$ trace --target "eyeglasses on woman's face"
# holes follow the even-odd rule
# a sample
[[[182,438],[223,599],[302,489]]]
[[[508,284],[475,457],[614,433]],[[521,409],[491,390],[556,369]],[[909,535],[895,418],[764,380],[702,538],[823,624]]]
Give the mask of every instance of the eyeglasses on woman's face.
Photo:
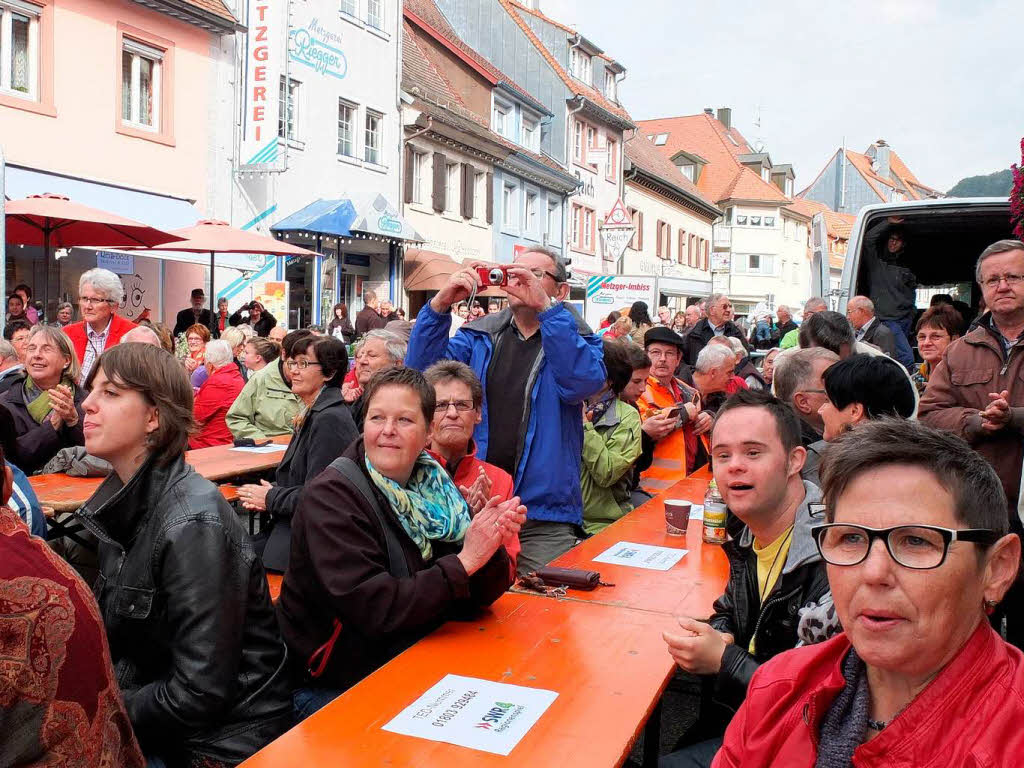
[[[293,370],[298,369],[305,370],[311,366],[321,366],[318,362],[303,359],[303,360],[288,359],[284,364],[287,368]]]
[[[830,523],[812,527],[811,532],[824,561],[832,565],[845,567],[858,565],[866,560],[876,539],[882,540],[890,557],[898,564],[909,569],[922,570],[938,568],[945,562],[951,544],[958,541],[973,542],[988,546],[999,538],[998,533],[990,529],[953,529],[928,525],[904,525],[881,529],[843,523]],[[813,508],[810,514],[816,515]]]
[[[90,296],[79,296],[79,304],[89,307],[105,304],[113,304],[113,300]]]

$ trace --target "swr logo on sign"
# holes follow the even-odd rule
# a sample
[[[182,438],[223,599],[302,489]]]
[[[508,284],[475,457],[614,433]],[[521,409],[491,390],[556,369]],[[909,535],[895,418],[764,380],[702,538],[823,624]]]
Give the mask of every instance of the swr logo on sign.
[[[512,703],[496,702],[494,706],[484,715],[481,722],[474,726],[476,728],[489,730],[502,721],[514,705]]]

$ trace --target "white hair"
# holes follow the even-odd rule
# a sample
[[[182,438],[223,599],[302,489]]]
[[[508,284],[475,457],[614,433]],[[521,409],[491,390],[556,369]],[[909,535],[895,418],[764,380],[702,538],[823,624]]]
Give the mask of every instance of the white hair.
[[[111,271],[100,268],[93,268],[82,274],[79,281],[79,293],[80,295],[85,285],[91,285],[95,291],[101,294],[107,299],[119,305],[122,300],[124,291],[123,285],[119,277]]]
[[[205,362],[217,368],[233,361],[233,351],[228,342],[221,339],[208,342],[205,348]]]
[[[243,331],[240,330],[239,327],[232,327],[224,330],[220,335],[220,340],[227,342],[232,349],[244,343],[247,339]]]
[[[248,323],[244,323],[234,327],[242,333],[246,341],[257,336],[256,332],[252,326]]]
[[[731,349],[731,345],[727,346],[722,344],[709,344],[702,349],[697,357],[695,368],[697,372],[706,374],[722,366],[728,362],[733,362],[735,358],[735,354]]]
[[[123,335],[121,339],[121,343],[139,343],[150,344],[159,348],[164,348],[158,335],[149,327],[140,325],[130,330]]]
[[[378,339],[385,342],[386,351],[392,363],[398,364],[403,362],[407,352],[407,346],[405,341],[394,332],[384,329],[375,329],[367,332],[359,343],[356,348],[355,353],[358,354],[369,340],[374,339]]]
[[[746,357],[747,353],[746,349],[741,340],[736,337],[724,337],[729,341],[734,353],[740,357]]]
[[[875,310],[872,300],[866,296],[855,296],[848,301],[848,308],[861,309],[867,311],[874,316]]]

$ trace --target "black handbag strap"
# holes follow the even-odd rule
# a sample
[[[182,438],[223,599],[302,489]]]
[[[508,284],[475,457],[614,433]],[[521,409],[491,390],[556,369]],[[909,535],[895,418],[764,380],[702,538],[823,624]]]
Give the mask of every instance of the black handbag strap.
[[[328,466],[345,477],[359,492],[373,511],[383,529],[389,565],[387,570],[394,578],[409,578],[411,573],[393,522],[382,508],[364,473],[354,461],[346,457],[339,457]]]

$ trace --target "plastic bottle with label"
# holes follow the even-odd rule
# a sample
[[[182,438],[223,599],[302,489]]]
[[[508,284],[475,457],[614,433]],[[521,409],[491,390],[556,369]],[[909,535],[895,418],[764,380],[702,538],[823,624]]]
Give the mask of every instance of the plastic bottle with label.
[[[717,482],[713,478],[709,485],[704,499],[703,520],[703,541],[712,544],[723,544],[727,538],[726,528],[727,506],[717,487]]]

